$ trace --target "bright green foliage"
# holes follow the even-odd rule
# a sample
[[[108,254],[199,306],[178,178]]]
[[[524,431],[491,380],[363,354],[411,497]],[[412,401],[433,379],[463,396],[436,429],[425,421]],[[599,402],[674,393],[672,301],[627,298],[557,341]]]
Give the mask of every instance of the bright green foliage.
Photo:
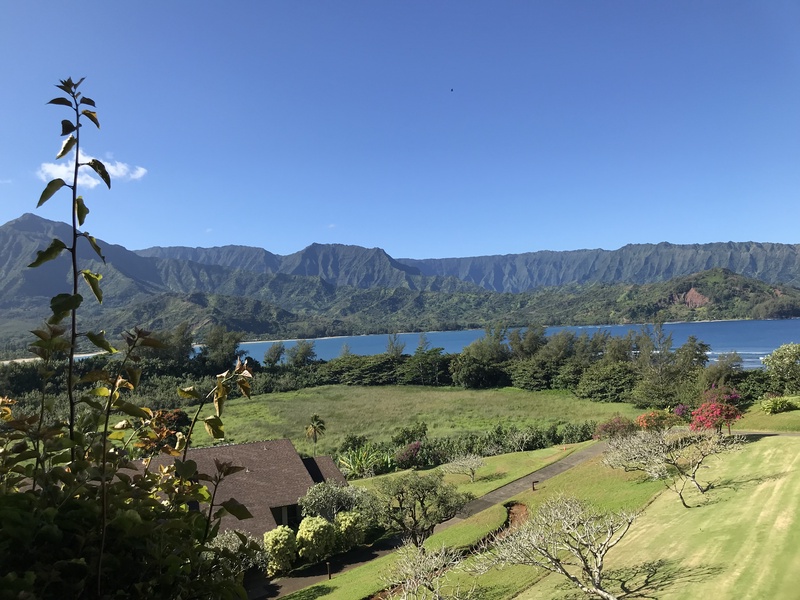
[[[321,517],[306,517],[301,522],[296,537],[297,550],[299,557],[312,564],[329,557],[333,553],[335,544],[336,530],[332,523]]]
[[[291,528],[282,525],[264,534],[264,545],[269,557],[269,561],[267,573],[272,576],[289,571],[297,556],[297,545],[295,533]]]
[[[770,354],[762,359],[768,373],[775,387],[782,393],[786,395],[790,395],[800,393],[800,344],[794,343],[782,345]]]
[[[760,406],[762,411],[767,414],[776,414],[793,410],[796,410],[798,407],[793,401],[786,397],[772,397],[761,401]]]
[[[341,512],[336,515],[334,523],[335,529],[335,541],[334,548],[336,552],[344,552],[363,543],[365,539],[367,527],[367,522],[366,518],[363,514],[354,512]]]

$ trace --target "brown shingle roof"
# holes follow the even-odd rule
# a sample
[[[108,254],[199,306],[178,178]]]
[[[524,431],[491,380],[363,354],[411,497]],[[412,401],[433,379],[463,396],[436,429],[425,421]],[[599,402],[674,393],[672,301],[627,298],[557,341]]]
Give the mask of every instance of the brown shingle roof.
[[[212,475],[217,472],[214,460],[229,462],[233,465],[245,467],[243,471],[230,475],[220,484],[215,500],[217,504],[233,497],[248,508],[254,518],[240,521],[228,515],[223,518],[221,529],[229,528],[247,532],[260,539],[263,533],[277,527],[270,508],[295,505],[300,497],[304,496],[315,481],[303,459],[299,456],[289,439],[276,440],[203,448],[190,448],[187,458],[195,461],[200,472]],[[345,479],[330,457],[320,457],[311,460],[311,468],[316,476],[344,483]],[[152,459],[155,464],[172,464],[173,458],[163,455]]]

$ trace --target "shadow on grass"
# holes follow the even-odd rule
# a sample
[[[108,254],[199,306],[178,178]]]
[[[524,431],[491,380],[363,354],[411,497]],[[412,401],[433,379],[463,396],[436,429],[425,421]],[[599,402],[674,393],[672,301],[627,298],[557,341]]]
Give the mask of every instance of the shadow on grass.
[[[328,585],[319,584],[309,588],[295,592],[291,596],[293,600],[314,600],[332,593],[336,589],[332,586]]]
[[[476,482],[479,481],[484,481],[489,482],[503,479],[507,476],[507,472],[503,471],[504,472],[497,472],[481,476],[476,478]]]
[[[714,483],[713,489],[724,489],[728,488],[737,491],[742,488],[754,487],[765,482],[778,480],[788,475],[790,471],[777,472],[779,473],[765,474],[750,477],[728,478],[722,479]]]
[[[686,567],[678,561],[664,560],[646,562],[630,567],[608,571],[604,574],[605,588],[613,593],[619,598],[657,600],[662,592],[674,586],[701,582],[719,574],[725,569],[717,566],[704,566]],[[564,582],[557,587],[567,592],[562,600],[584,598],[583,594],[575,589],[570,583]]]

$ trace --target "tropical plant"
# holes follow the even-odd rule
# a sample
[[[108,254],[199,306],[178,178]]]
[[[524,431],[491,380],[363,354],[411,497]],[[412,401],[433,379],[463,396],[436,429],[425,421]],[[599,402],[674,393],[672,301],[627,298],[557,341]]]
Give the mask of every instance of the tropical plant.
[[[316,449],[318,438],[324,434],[326,430],[325,421],[317,414],[313,414],[311,418],[310,423],[306,426],[305,431],[306,437],[312,440],[314,449],[314,454],[316,457]]]

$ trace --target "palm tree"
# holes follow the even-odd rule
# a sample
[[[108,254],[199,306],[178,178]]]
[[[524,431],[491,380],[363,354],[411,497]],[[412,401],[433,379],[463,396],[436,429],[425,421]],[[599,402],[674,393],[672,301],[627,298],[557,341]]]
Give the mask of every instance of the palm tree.
[[[321,419],[318,414],[313,414],[310,423],[306,426],[305,431],[306,437],[312,439],[314,446],[314,456],[316,456],[316,446],[318,439],[318,437],[324,435],[326,428],[324,420]]]

